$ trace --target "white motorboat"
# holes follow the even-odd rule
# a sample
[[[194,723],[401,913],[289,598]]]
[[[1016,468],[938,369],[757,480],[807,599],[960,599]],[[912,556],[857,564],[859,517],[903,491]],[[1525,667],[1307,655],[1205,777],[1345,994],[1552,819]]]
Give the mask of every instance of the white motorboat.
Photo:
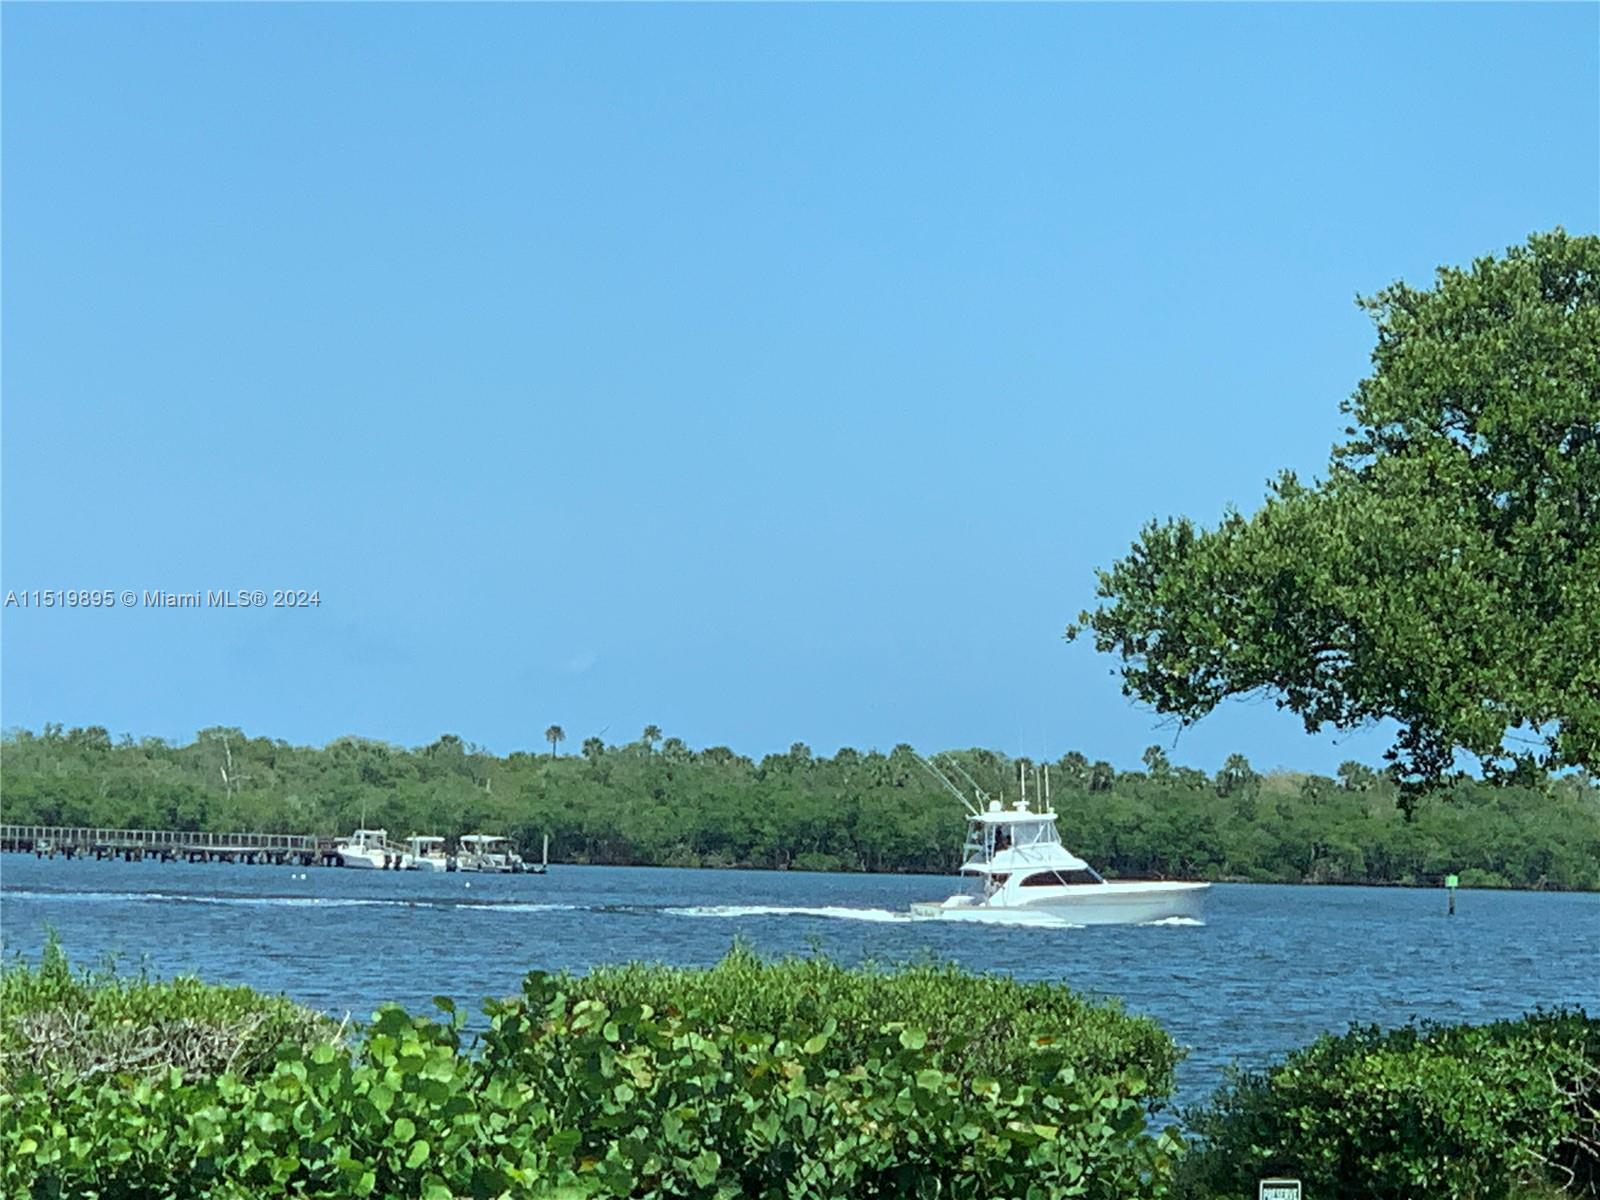
[[[443,872],[455,870],[455,861],[445,852],[445,838],[436,836],[412,836],[406,843],[412,869],[427,871]]]
[[[1175,919],[1199,920],[1208,883],[1173,881],[1106,881],[1083,860],[1070,852],[1060,841],[1056,813],[1049,807],[1047,781],[1045,811],[1032,811],[1025,797],[1008,807],[979,793],[980,807],[970,802],[943,774],[935,772],[943,783],[960,797],[968,809],[968,833],[961,872],[972,878],[973,888],[942,901],[912,904],[912,918],[995,921],[1028,921],[1043,915],[1073,925],[1138,924]]]
[[[508,838],[494,835],[470,834],[461,836],[458,843],[457,870],[465,872],[498,873],[520,873],[529,869]]]
[[[342,867],[361,869],[404,869],[410,866],[409,856],[389,843],[387,831],[383,829],[358,829],[348,838],[341,839],[335,843],[335,851]]]

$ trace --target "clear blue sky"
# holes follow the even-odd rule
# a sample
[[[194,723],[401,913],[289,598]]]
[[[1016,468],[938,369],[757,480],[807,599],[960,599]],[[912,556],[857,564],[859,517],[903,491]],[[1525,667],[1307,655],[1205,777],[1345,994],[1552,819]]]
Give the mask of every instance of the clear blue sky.
[[[1352,298],[1562,225],[1590,233],[1600,224],[1600,6],[729,6],[5,5],[3,19],[3,588],[316,588],[322,606],[303,612],[4,612],[3,715],[8,728],[56,721],[179,738],[217,722],[303,743],[354,733],[415,745],[450,731],[499,751],[538,746],[546,725],[628,741],[644,726],[754,754],[789,746],[991,745],[1014,753],[1084,752],[1127,766],[1172,732],[1121,697],[1108,660],[1060,635],[1148,517],[1254,507],[1277,469],[1320,470],[1373,339]],[[1238,749],[1259,765],[1322,769],[1382,751],[1382,733],[1315,739],[1267,704],[1235,705],[1182,735],[1172,757],[1210,769]]]

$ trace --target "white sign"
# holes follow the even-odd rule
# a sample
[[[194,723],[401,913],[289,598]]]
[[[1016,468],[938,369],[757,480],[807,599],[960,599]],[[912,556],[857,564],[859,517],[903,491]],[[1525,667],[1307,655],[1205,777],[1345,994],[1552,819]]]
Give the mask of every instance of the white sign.
[[[1266,1179],[1259,1182],[1258,1200],[1302,1200],[1302,1189],[1300,1180],[1278,1179]]]

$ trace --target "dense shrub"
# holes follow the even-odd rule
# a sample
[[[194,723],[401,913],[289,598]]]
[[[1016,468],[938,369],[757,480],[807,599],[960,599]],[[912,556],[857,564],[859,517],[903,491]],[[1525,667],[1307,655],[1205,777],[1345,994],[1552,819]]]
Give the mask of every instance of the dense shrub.
[[[579,1179],[592,1172],[607,1194],[847,1197],[894,1196],[1071,1196],[1120,1198],[1164,1196],[1177,1140],[1145,1132],[1146,1083],[1140,1074],[1088,1075],[1074,1069],[1061,1039],[1039,1035],[1014,1052],[1008,1077],[968,1076],[941,1067],[941,1061],[961,1061],[967,1049],[963,1032],[945,1029],[934,1039],[925,1028],[900,1022],[791,1021],[781,1033],[726,1023],[718,1006],[699,1007],[691,997],[661,1012],[633,1001],[617,1007],[583,995],[583,981],[534,974],[517,1002],[491,1006],[493,1026],[484,1040],[484,1062],[498,1075],[530,1082],[548,1104],[555,1129],[549,1146],[566,1154]]]
[[[269,1073],[196,1075],[77,1074],[51,1085],[25,1070],[0,1084],[0,1187],[5,1195],[167,1199],[256,1195],[445,1197],[524,1197],[558,1189],[598,1196],[1079,1196],[1112,1199],[1165,1196],[1177,1141],[1145,1130],[1150,1087],[1132,1064],[1099,1074],[1083,1068],[1047,1017],[976,1032],[926,1028],[857,1006],[841,1020],[815,1006],[790,1003],[780,1031],[729,1021],[753,1013],[740,988],[763,973],[774,988],[827,980],[843,1003],[854,991],[847,972],[788,963],[767,967],[738,952],[705,978],[658,968],[619,968],[605,986],[652,992],[654,970],[686,990],[668,1007],[598,999],[604,987],[564,977],[531,975],[520,998],[486,1005],[489,1024],[476,1055],[463,1050],[460,1019],[435,1022],[384,1008],[355,1047],[288,1038]],[[962,976],[940,968],[946,998],[927,1011],[966,1019],[973,1002],[958,996]],[[1115,1020],[1143,1033],[1145,1024],[1118,1016],[1099,1027],[1080,1012],[1081,1027],[1109,1040]],[[1002,1076],[975,1076],[950,1068],[986,1059],[1007,1067]],[[1024,988],[1046,1008],[1077,1013],[1062,996]],[[994,981],[967,978],[976,998],[992,993]],[[1169,1044],[1158,1070],[1171,1069]]]
[[[710,971],[625,966],[580,978],[531,974],[518,998],[485,1004],[488,1027],[470,1046],[450,1001],[440,1021],[385,1007],[351,1044],[306,1010],[242,990],[71,971],[54,949],[39,970],[13,965],[0,983],[7,1070],[0,1077],[0,1195],[98,1200],[244,1200],[246,1196],[475,1198],[588,1197],[990,1197],[1220,1200],[1251,1196],[1263,1174],[1298,1175],[1312,1197],[1491,1199],[1538,1194],[1600,1195],[1600,1023],[1574,1011],[1479,1027],[1366,1029],[1320,1040],[1264,1073],[1237,1075],[1192,1122],[1203,1142],[1185,1157],[1175,1132],[1152,1135],[1147,1115],[1166,1093],[1175,1050],[1155,1026],[1052,987],[965,975],[947,966],[851,971],[821,960],[762,961],[739,949]],[[85,1013],[83,1047],[111,1029],[157,1030],[187,1020],[218,1029],[260,1015],[244,1051],[201,1062],[116,1061],[84,1053],[41,1054],[30,1019],[76,1009]]]
[[[1031,1063],[1040,1042],[1055,1045],[1078,1075],[1098,1078],[1135,1073],[1144,1080],[1141,1092],[1156,1106],[1170,1096],[1181,1051],[1154,1019],[1126,1015],[1115,1001],[1092,1001],[1058,984],[1020,982],[1004,976],[972,974],[946,962],[886,968],[846,968],[821,956],[769,962],[738,944],[718,965],[706,970],[635,964],[599,967],[585,976],[561,980],[562,991],[616,1008],[644,1005],[659,1013],[694,1011],[707,1024],[801,1038],[831,1022],[834,1028],[820,1065],[843,1070],[864,1061],[881,1025],[896,1022],[928,1031],[928,1061],[959,1076],[1006,1078]]]
[[[126,976],[109,969],[73,969],[53,938],[49,938],[36,968],[19,961],[7,965],[0,977],[0,1084],[20,1074],[37,1074],[48,1083],[79,1077],[125,1073],[161,1075],[176,1067],[189,1079],[231,1072],[247,1078],[272,1065],[277,1049],[286,1043],[308,1048],[341,1038],[342,1030],[320,1014],[281,997],[267,996],[245,987],[222,987],[188,977],[157,981],[144,974]]]
[[[1194,1197],[1252,1197],[1263,1174],[1288,1174],[1303,1179],[1309,1195],[1404,1200],[1424,1195],[1449,1200],[1498,1200],[1525,1186],[1553,1183],[1575,1195],[1600,1196],[1600,1022],[1577,1011],[1548,1013],[1482,1026],[1413,1025],[1386,1033],[1370,1027],[1320,1039],[1265,1072],[1236,1075],[1206,1109],[1186,1116],[1204,1143],[1183,1165],[1182,1191]]]
[[[20,1077],[0,1095],[0,1187],[6,1197],[80,1197],[86,1200],[241,1200],[247,1196],[422,1197],[524,1195],[545,1176],[547,1125],[533,1109],[536,1101],[527,1088],[483,1079],[470,1058],[459,1054],[453,1028],[407,1017],[400,1009],[385,1008],[368,1030],[359,1052],[326,1042],[309,1050],[287,1043],[269,1074],[247,1080],[232,1074],[188,1080],[177,1070],[156,1078],[120,1076],[76,1080],[51,1094],[36,1077]]]

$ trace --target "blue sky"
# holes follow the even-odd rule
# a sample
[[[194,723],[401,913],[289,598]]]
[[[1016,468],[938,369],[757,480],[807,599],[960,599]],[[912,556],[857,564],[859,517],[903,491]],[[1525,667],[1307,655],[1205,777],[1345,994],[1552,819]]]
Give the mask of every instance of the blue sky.
[[[353,733],[418,745],[448,730],[501,752],[537,745],[547,724],[622,742],[651,722],[692,742],[740,749],[990,745],[1018,754],[1084,752],[1126,766],[1174,732],[1121,697],[1110,661],[1060,634],[1147,518],[1254,507],[1277,469],[1320,470],[1373,341],[1354,296],[1498,249],[1557,224],[1591,233],[1600,225],[1600,7],[1554,6],[740,6],[10,5],[3,23],[3,588],[316,589],[321,607],[302,611],[4,611],[0,698],[6,727],[58,721],[175,738],[219,722],[302,743]],[[1382,752],[1383,731],[1316,739],[1266,702],[1232,705],[1179,737],[1172,758],[1210,769],[1240,749],[1258,765],[1319,769]]]

